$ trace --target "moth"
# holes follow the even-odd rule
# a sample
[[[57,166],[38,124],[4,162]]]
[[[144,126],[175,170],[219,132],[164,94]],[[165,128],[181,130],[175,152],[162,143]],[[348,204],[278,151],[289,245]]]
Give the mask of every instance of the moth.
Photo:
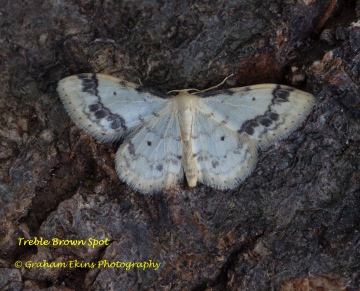
[[[181,90],[177,96],[173,97],[155,91],[108,75],[98,74],[81,74],[67,77],[59,81],[57,90],[66,110],[75,124],[100,141],[109,142],[124,139],[116,154],[116,170],[121,180],[142,193],[152,193],[167,189],[182,181],[185,175],[189,187],[195,187],[198,182],[219,189],[228,189],[235,188],[251,174],[257,162],[258,151],[287,136],[297,128],[310,112],[315,102],[313,95],[284,85],[266,84],[191,94],[188,90]]]

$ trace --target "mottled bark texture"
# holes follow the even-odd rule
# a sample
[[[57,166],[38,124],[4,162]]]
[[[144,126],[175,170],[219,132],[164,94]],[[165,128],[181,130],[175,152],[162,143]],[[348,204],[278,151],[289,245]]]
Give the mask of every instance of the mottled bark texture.
[[[0,290],[321,290],[356,290],[360,284],[360,184],[359,179],[360,157],[360,21],[360,1],[309,0],[239,1],[139,1],[61,0],[40,1],[0,0],[0,7],[0,265]],[[114,154],[119,145],[98,143],[71,122],[56,93],[57,82],[65,76],[85,72],[107,73],[163,91],[194,87],[202,89],[214,85],[233,72],[237,74],[223,88],[267,82],[283,83],[311,92],[317,97],[316,106],[302,127],[286,139],[261,152],[255,171],[238,189],[222,192],[200,185],[190,190],[185,184],[176,189],[150,197],[138,194],[119,181],[114,168]],[[25,268],[25,261],[44,262],[90,262],[107,261],[140,262],[152,260],[161,263],[160,269],[89,268]],[[17,238],[35,238],[79,240],[88,238],[109,239],[111,244],[93,248],[82,246],[19,246]],[[15,261],[22,261],[22,268],[15,268]]]

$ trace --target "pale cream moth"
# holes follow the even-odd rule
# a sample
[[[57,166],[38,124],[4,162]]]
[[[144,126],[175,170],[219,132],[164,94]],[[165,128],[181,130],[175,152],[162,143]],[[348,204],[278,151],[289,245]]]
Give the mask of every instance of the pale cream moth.
[[[297,128],[310,112],[316,99],[310,94],[287,86],[272,84],[265,84],[206,92],[195,95],[183,90],[176,96],[171,98],[161,98],[166,95],[111,76],[99,74],[79,74],[62,79],[58,85],[58,92],[65,107],[74,122],[85,131],[101,141],[109,142],[124,138],[123,142],[116,154],[116,168],[119,178],[141,193],[152,193],[167,189],[184,179],[184,173],[189,186],[194,187],[199,182],[218,189],[230,189],[239,185],[253,170],[257,162],[258,148],[265,148],[270,144],[285,137]]]

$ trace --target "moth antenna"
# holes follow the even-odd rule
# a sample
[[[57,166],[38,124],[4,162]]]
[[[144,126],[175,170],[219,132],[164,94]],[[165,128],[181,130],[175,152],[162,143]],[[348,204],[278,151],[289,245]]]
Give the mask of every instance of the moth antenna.
[[[202,90],[197,90],[197,92],[195,93],[192,94],[198,94],[213,90],[214,89],[215,89],[223,85],[226,81],[226,80],[235,75],[234,73],[228,76],[220,83],[216,85],[206,89]]]
[[[202,90],[197,89],[193,88],[188,89],[172,90],[167,92],[167,94],[173,93],[175,92],[182,93],[186,92],[185,93],[193,94],[194,95],[209,91],[215,89],[219,87],[225,83],[227,79],[235,75],[234,73],[225,78],[222,82],[216,85],[206,89]],[[191,91],[196,91],[193,93],[189,92]]]

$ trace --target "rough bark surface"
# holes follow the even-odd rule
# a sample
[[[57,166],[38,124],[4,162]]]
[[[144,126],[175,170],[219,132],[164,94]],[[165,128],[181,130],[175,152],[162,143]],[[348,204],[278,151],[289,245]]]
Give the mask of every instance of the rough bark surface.
[[[0,0],[0,290],[314,290],[357,290],[360,285],[360,180],[360,1],[307,0],[229,1],[153,1],[49,0],[18,1]],[[57,82],[65,76],[85,72],[107,73],[163,91],[195,87],[201,89],[214,85],[233,72],[237,75],[226,87],[232,87],[267,82],[287,84],[313,93],[317,99],[316,106],[302,127],[288,137],[260,154],[256,170],[238,189],[222,192],[201,185],[189,190],[186,185],[157,195],[147,196],[134,192],[119,181],[114,168],[114,154],[120,143],[108,144],[98,143],[71,122],[56,93]],[[110,262],[161,262],[160,269],[93,267],[81,265],[75,267],[27,267],[26,262],[57,263],[75,261],[81,264],[103,261]],[[109,239],[109,244],[93,248],[89,246],[63,246],[19,245],[19,238],[32,239],[36,237],[51,240]],[[15,264],[18,260],[23,264],[19,269]]]

